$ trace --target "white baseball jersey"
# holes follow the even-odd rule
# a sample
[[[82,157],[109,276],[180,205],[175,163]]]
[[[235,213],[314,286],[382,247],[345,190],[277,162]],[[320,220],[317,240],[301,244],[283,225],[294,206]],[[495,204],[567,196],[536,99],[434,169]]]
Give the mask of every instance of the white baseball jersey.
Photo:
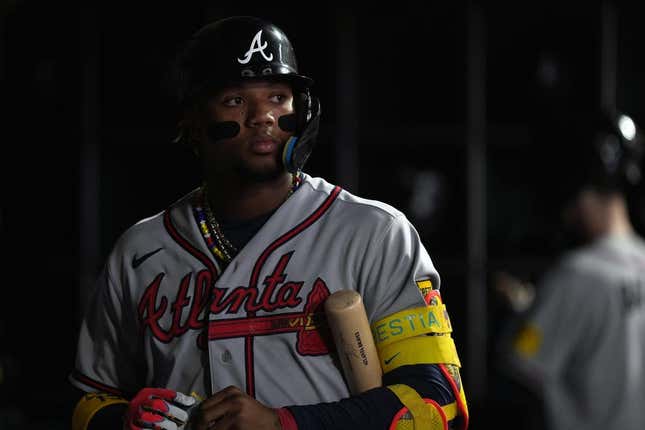
[[[645,428],[645,242],[634,235],[606,237],[580,250],[569,254],[548,274],[539,286],[537,302],[518,332],[509,338],[509,353],[511,369],[526,381],[540,390],[545,402],[546,418],[550,429],[615,429],[628,430]]]
[[[426,305],[417,283],[430,280],[435,288],[439,287],[439,276],[415,229],[401,212],[383,203],[359,198],[318,178],[303,175],[303,184],[275,212],[223,271],[208,249],[193,211],[195,190],[158,215],[141,221],[130,228],[119,238],[98,281],[94,295],[81,328],[75,370],[70,378],[73,384],[86,391],[104,391],[128,394],[145,387],[165,387],[185,393],[195,392],[203,397],[234,384],[268,406],[300,405],[338,400],[349,395],[339,364],[332,353],[321,322],[322,302],[329,294],[342,289],[357,290],[362,296],[371,322],[401,310]]]

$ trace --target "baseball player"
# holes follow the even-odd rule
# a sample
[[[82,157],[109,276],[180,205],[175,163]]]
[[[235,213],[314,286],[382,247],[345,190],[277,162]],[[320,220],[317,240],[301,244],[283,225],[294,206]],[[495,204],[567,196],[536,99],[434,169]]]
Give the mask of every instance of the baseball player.
[[[184,111],[179,140],[193,148],[203,167],[203,184],[156,215],[136,223],[118,239],[106,263],[80,331],[75,369],[69,381],[84,393],[74,411],[74,429],[116,428],[209,429],[324,429],[467,428],[468,414],[449,319],[439,293],[440,278],[416,231],[402,213],[386,204],[360,198],[302,170],[315,142],[320,118],[320,103],[310,90],[313,80],[299,73],[293,48],[283,30],[256,17],[235,16],[209,24],[195,34],[178,60],[180,98]],[[330,294],[345,288],[359,292],[380,346],[379,355],[384,373],[383,386],[351,396],[327,330],[322,305]]]
[[[606,112],[590,128],[594,135],[580,145],[573,142],[577,163],[571,165],[571,188],[574,192],[565,213],[585,244],[567,252],[543,277],[535,286],[536,298],[528,309],[523,311],[502,342],[501,349],[511,375],[542,398],[546,424],[549,429],[642,429],[645,425],[645,241],[636,234],[631,224],[625,194],[640,182],[645,139],[631,117],[618,112]],[[511,297],[527,297],[521,293]]]

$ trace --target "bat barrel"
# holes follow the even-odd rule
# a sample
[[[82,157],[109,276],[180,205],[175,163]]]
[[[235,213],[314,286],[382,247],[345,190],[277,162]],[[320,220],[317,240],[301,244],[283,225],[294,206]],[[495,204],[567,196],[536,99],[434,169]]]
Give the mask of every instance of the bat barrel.
[[[377,352],[361,296],[357,292],[350,290],[341,290],[330,295],[326,300],[324,306],[327,318],[347,383],[352,394],[357,394],[382,385],[382,372]]]

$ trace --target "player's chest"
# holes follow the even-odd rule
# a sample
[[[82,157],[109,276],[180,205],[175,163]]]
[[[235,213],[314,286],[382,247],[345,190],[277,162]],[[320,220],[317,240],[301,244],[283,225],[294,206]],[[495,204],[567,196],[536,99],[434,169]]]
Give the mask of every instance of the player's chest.
[[[248,332],[263,335],[315,329],[321,318],[322,302],[333,292],[341,289],[354,288],[354,276],[339,247],[324,248],[316,245],[315,240],[307,243],[295,242],[289,246],[280,246],[262,249],[258,252],[244,250],[223,270],[215,264],[199,264],[199,259],[187,260],[185,265],[175,263],[172,267],[161,260],[158,271],[148,271],[144,278],[138,278],[134,301],[137,307],[138,318],[144,331],[163,343],[167,343],[187,333],[200,333],[202,343],[212,335],[218,338],[243,336]]]

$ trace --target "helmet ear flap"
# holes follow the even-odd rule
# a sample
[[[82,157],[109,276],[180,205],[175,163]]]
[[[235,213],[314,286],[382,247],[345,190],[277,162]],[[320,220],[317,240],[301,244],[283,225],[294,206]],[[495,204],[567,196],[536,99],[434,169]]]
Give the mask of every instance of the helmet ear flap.
[[[296,114],[296,133],[300,135],[306,126],[307,122],[311,119],[312,115],[312,97],[308,89],[297,92],[294,96],[294,110]]]
[[[294,96],[294,108],[296,116],[296,126],[295,135],[290,138],[285,145],[283,153],[283,161],[287,170],[291,172],[296,172],[302,169],[314,147],[318,135],[320,116],[320,103],[317,97],[311,95],[308,89],[303,91],[297,92]]]

